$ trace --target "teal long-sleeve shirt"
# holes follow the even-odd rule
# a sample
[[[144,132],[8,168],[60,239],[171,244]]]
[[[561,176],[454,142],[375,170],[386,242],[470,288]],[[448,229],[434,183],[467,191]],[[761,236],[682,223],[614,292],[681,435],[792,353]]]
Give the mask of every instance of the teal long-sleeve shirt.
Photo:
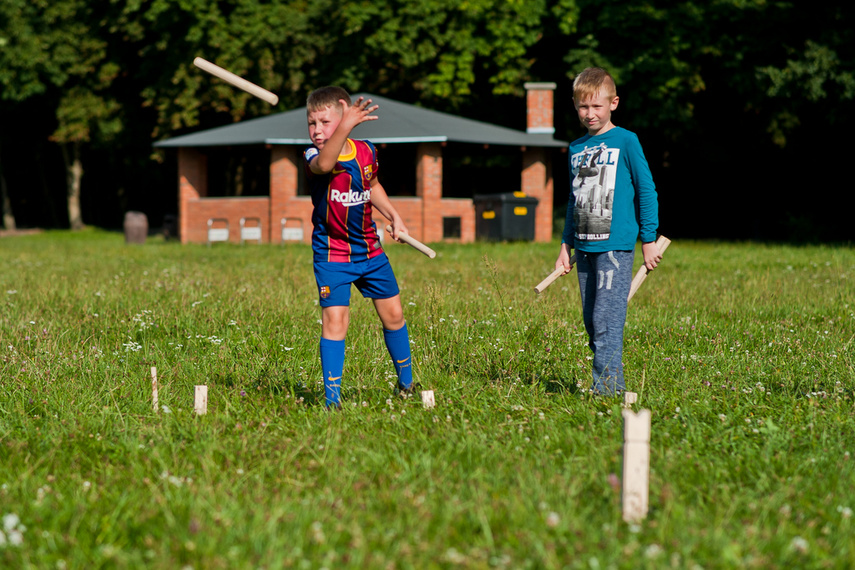
[[[615,127],[602,134],[594,136],[586,135],[569,144],[569,162],[571,178],[571,188],[562,241],[574,249],[591,253],[634,249],[638,239],[645,243],[655,241],[658,227],[658,200],[655,185],[638,137],[634,133],[620,127]]]

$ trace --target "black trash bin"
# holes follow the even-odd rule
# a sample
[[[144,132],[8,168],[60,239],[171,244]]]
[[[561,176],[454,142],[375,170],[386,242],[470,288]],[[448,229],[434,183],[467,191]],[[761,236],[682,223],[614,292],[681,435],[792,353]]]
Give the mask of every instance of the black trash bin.
[[[476,239],[491,241],[510,241],[514,240],[533,241],[535,236],[535,213],[538,202],[537,198],[531,197],[522,192],[508,192],[506,193],[474,195],[473,199],[476,219]]]
[[[165,240],[176,239],[179,237],[178,232],[178,217],[174,214],[165,214],[163,218],[163,226],[162,231]]]

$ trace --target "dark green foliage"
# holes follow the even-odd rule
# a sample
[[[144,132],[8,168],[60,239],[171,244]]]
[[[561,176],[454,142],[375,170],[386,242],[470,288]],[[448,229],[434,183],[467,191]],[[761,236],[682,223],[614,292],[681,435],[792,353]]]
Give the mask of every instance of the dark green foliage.
[[[581,134],[569,97],[573,75],[588,65],[607,66],[617,77],[621,102],[615,121],[640,133],[657,182],[671,200],[729,190],[747,196],[735,214],[678,225],[677,230],[697,237],[780,238],[808,241],[851,239],[836,204],[847,181],[842,169],[829,169],[818,181],[822,201],[803,203],[793,167],[814,164],[813,136],[822,131],[824,148],[836,148],[842,132],[852,128],[855,56],[855,9],[847,2],[800,2],[753,0],[624,2],[617,0],[426,0],[422,1],[242,0],[103,0],[0,0],[0,156],[13,210],[26,225],[57,225],[62,216],[66,180],[55,144],[69,145],[68,156],[79,155],[83,170],[81,203],[86,217],[97,225],[118,227],[126,209],[144,209],[155,224],[174,209],[174,157],[159,154],[149,161],[154,140],[300,106],[311,88],[333,83],[516,128],[524,128],[523,82],[557,81],[555,121],[559,138],[570,140]],[[192,67],[194,56],[205,57],[279,94],[281,102],[276,109]],[[31,171],[45,172],[35,186],[48,201],[33,199]],[[564,203],[563,186],[556,189],[556,204]],[[677,225],[680,212],[666,212]],[[753,212],[771,208],[760,220]]]

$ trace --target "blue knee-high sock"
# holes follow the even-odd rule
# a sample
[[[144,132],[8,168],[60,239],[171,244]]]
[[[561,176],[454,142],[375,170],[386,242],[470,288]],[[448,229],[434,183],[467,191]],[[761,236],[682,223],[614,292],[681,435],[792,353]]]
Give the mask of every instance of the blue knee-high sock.
[[[398,387],[402,389],[409,389],[412,385],[412,369],[411,354],[408,331],[406,324],[401,328],[395,331],[384,329],[384,339],[398,376]]]
[[[320,352],[324,383],[326,406],[340,406],[340,394],[341,382],[345,357],[345,341],[330,340],[322,337],[320,341]]]

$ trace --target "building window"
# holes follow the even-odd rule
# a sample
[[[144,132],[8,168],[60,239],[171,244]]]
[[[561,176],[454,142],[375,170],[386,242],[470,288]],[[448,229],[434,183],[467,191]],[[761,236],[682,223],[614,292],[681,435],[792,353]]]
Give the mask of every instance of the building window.
[[[459,239],[461,236],[461,217],[443,217],[443,238],[455,238]]]
[[[246,146],[244,147],[212,147],[204,150],[207,157],[207,168],[208,190],[206,197],[227,197],[270,196],[270,150],[261,146]]]

